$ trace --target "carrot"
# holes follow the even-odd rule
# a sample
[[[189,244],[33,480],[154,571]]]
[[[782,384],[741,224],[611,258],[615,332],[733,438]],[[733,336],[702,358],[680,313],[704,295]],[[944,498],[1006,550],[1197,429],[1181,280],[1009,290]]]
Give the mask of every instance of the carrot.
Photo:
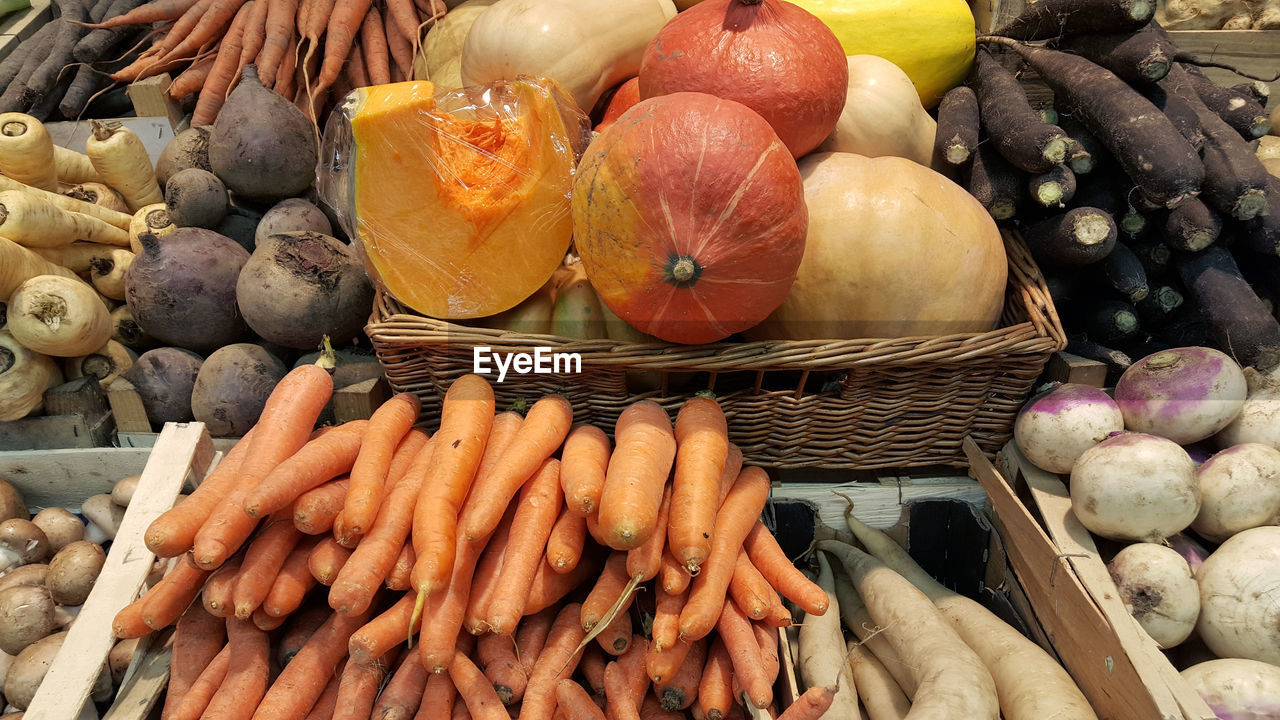
[[[332,537],[324,537],[313,548],[308,560],[308,568],[313,577],[321,584],[329,586],[335,581],[351,555],[352,551],[339,545]]]
[[[126,13],[106,19],[99,23],[85,24],[85,28],[102,29],[133,25],[143,25],[172,20],[179,18],[195,4],[195,0],[152,0],[152,1],[134,8]]]
[[[757,521],[742,543],[752,563],[773,588],[809,614],[820,615],[825,613],[828,604],[826,593],[796,568],[782,550],[774,536],[762,522]]]
[[[386,579],[386,585],[388,589],[396,591],[405,591],[411,587],[410,579],[413,566],[416,560],[416,556],[411,542],[405,542],[396,558],[392,568]]]
[[[290,28],[290,33],[287,41],[288,46],[282,59],[279,64],[272,86],[273,90],[284,97],[292,97],[295,92],[296,84],[296,68],[297,56],[300,40],[298,33]]]
[[[523,696],[528,679],[527,673],[517,658],[515,652],[515,645],[511,637],[489,633],[478,637],[476,643],[476,660],[491,683],[503,705],[509,705],[520,700]]]
[[[651,632],[653,643],[656,649],[661,650],[668,648],[675,644],[679,638],[679,623],[680,613],[687,600],[687,591],[675,594],[668,593],[665,589],[659,587],[656,591],[656,608],[654,617],[652,621]]]
[[[299,496],[295,503],[294,525],[305,534],[314,535],[332,531],[334,521],[340,512],[346,497],[349,481],[345,476],[324,484]]]
[[[723,472],[720,481],[720,487],[716,507],[719,509],[741,473],[743,462],[742,450],[735,444],[730,443]]]
[[[334,5],[332,13],[327,24],[324,46],[324,57],[316,84],[317,90],[331,87],[351,55],[354,43],[364,18],[372,5],[372,0],[338,0]]]
[[[143,620],[142,613],[144,598],[140,598],[122,608],[114,617],[112,625],[114,636],[119,639],[126,639],[143,637],[152,631]]]
[[[364,54],[360,42],[354,42],[346,59],[343,64],[339,73],[339,79],[329,86],[334,95],[340,97],[344,95],[352,89],[367,87],[370,85],[366,68],[364,62]]]
[[[341,612],[361,612],[369,607],[377,591],[390,574],[410,532],[413,521],[415,499],[419,496],[436,442],[434,438],[421,448],[409,468],[394,482],[382,508],[378,511],[372,525],[357,546],[334,582],[328,598],[330,606]]]
[[[270,2],[267,0],[262,2],[258,2],[247,19],[243,34],[244,39],[235,74],[237,79],[246,65],[253,63],[260,53],[265,42],[266,25]],[[267,77],[273,79],[273,74]]]
[[[286,718],[302,718],[323,693],[331,675],[335,672],[346,653],[349,640],[355,630],[365,623],[366,616],[361,614],[345,615],[334,613],[308,640],[304,646],[283,669],[263,698],[255,717],[259,720],[282,720]]]
[[[667,681],[677,673],[692,646],[689,641],[681,639],[674,644],[660,649],[654,645],[650,645],[646,658],[646,667],[649,678],[657,685]]]
[[[184,612],[201,589],[210,573],[195,567],[188,556],[177,562],[161,581],[148,590],[146,594],[139,602],[145,601],[142,610],[142,621],[153,630],[158,630],[174,623]]]
[[[682,594],[687,590],[692,578],[669,552],[664,552],[658,580],[659,584],[663,590],[670,594]]]
[[[287,616],[275,615],[269,615],[261,605],[251,613],[250,621],[259,629],[265,632],[271,632],[281,627],[288,620]]]
[[[233,447],[209,475],[186,499],[160,515],[148,527],[145,537],[147,548],[160,557],[176,557],[191,549],[197,532],[221,501],[234,487],[238,480],[241,467],[256,431],[254,427]]]
[[[332,615],[331,610],[324,605],[313,603],[306,606],[289,618],[289,627],[275,640],[275,657],[278,667],[285,667],[305,645],[310,638]]]
[[[649,678],[646,668],[646,660],[652,649],[642,636],[636,636],[631,643],[628,651],[605,667],[604,682],[608,716],[615,720],[635,720],[638,716],[639,705],[649,685]]]
[[[210,575],[202,592],[202,605],[210,615],[220,618],[224,618],[234,615],[234,607],[233,592],[242,561],[241,557],[237,556],[229,560]]]
[[[201,671],[181,698],[176,707],[170,708],[167,703],[162,717],[166,720],[198,720],[203,716],[210,702],[222,684],[230,666],[231,650],[230,645],[224,645],[214,658]]]
[[[227,673],[221,685],[209,703],[202,717],[214,720],[250,720],[259,702],[267,691],[270,673],[269,662],[270,649],[268,635],[245,619],[227,619],[227,632],[230,664]]]
[[[671,423],[666,411],[655,402],[646,400],[635,403],[622,412],[615,426],[616,447],[610,461],[601,495],[598,522],[608,545],[616,550],[628,550],[641,544],[656,531],[662,495],[675,458],[677,446]]]
[[[161,54],[159,58],[166,61],[191,56],[198,49],[212,43],[221,33],[226,47],[225,39],[231,34],[229,27],[233,25],[235,17],[245,4],[245,0],[226,0],[222,2],[215,0],[206,7],[196,23],[185,34],[179,35],[180,28],[176,25],[164,40],[153,45]],[[239,52],[237,51],[234,58],[238,62]]]
[[[644,699],[640,709],[640,716],[641,720],[685,720],[685,713],[677,711],[671,711],[664,708],[660,700],[654,694],[647,694]]]
[[[411,652],[405,654],[398,667],[373,705],[371,717],[376,720],[409,720],[417,711],[421,705],[428,680],[429,674],[422,665],[417,654]]]
[[[772,627],[778,628],[787,627],[793,624],[793,619],[790,612],[780,598],[775,597],[771,603],[764,618],[764,622]]]
[[[527,482],[519,497],[503,559],[500,579],[486,608],[485,617],[492,632],[509,636],[524,613],[528,587],[544,559],[546,543],[562,503],[562,491],[559,478],[560,462],[554,459],[547,459],[540,470]]]
[[[390,17],[390,24],[394,24],[398,32],[408,43],[410,47],[410,59],[418,53],[420,27],[417,13],[411,0],[388,0],[385,4]],[[410,69],[412,66],[412,60],[410,60]]]
[[[552,528],[546,544],[546,557],[552,569],[559,573],[571,572],[576,566],[581,555],[587,534],[585,517],[575,513],[566,504]],[[563,479],[564,465],[561,461],[561,478]]]
[[[390,3],[386,3],[382,10],[382,21],[386,34],[389,50],[396,69],[404,79],[412,78],[414,57],[414,45],[411,34],[404,34],[392,16]]]
[[[482,543],[470,542],[459,536],[456,542],[452,573],[444,592],[436,594],[429,599],[422,617],[419,648],[424,666],[433,672],[442,672],[448,669],[454,655],[468,605],[473,576],[482,548]],[[469,641],[472,635],[462,632],[465,640]]]
[[[733,669],[731,659],[722,639],[716,636],[711,642],[699,682],[696,701],[696,711],[708,720],[724,720],[734,705],[733,679],[732,675]]]
[[[478,477],[473,486],[472,499],[473,514],[461,528],[463,535],[470,540],[489,536],[498,524],[507,507],[521,487],[555,451],[565,439],[572,421],[572,408],[567,399],[557,395],[540,398],[530,409],[526,418],[502,456],[502,461],[489,475]]]
[[[729,450],[727,422],[718,403],[709,398],[693,397],[682,406],[677,416],[674,428],[677,447],[673,485],[672,511],[667,528],[673,553],[691,575],[696,575],[710,551],[718,506],[713,500],[718,497],[725,463]]]
[[[614,552],[609,555],[603,571],[582,603],[581,623],[585,632],[589,632],[595,628],[614,607],[629,585],[629,578],[627,574],[627,553]],[[629,600],[616,611],[619,613],[624,612],[630,605]]]
[[[537,664],[529,680],[520,710],[520,716],[526,720],[550,720],[556,706],[555,685],[560,679],[571,677],[576,668],[580,655],[579,648],[585,634],[579,622],[581,607],[576,602],[564,605],[557,615]]]
[[[632,582],[636,584],[650,580],[657,576],[661,570],[667,536],[667,532],[654,532],[643,543],[627,552],[626,570]],[[658,514],[657,528],[662,528],[667,526],[674,498],[674,494],[671,484],[664,488]]]
[[[471,716],[462,698],[459,697],[454,700],[453,706],[448,715],[449,720],[472,720]]]
[[[464,618],[464,627],[472,634],[477,635],[489,631],[488,616],[488,606],[493,596],[498,590],[505,554],[509,541],[512,524],[517,507],[513,504],[508,510],[498,527],[480,555],[472,577],[472,585]]]
[[[516,652],[522,667],[528,675],[532,674],[536,662],[541,652],[557,613],[557,608],[547,608],[535,614],[525,616],[517,627],[515,638]]]
[[[745,550],[740,550],[735,565],[729,587],[729,592],[735,603],[751,620],[762,620],[768,615],[771,607],[777,600],[777,593],[751,562]]]
[[[307,593],[318,582],[311,573],[309,567],[311,552],[319,542],[319,538],[303,537],[294,547],[282,564],[260,607],[266,615],[277,617],[285,617],[299,608],[304,600]]]
[[[406,639],[405,627],[409,625],[414,605],[413,595],[405,595],[393,605],[375,618],[357,629],[350,637],[348,650],[353,661],[370,665]]]
[[[464,701],[471,716],[480,720],[506,720],[509,716],[494,686],[465,653],[458,650],[449,666],[449,675],[453,681],[459,695]]]
[[[199,676],[225,646],[225,623],[219,618],[207,612],[201,603],[192,603],[178,620],[173,641],[171,669],[164,704],[166,711],[162,716],[162,720],[170,720],[172,710],[176,709],[184,696],[190,691]]]
[[[763,660],[762,666],[771,685],[776,682],[780,668],[780,661],[778,653],[778,634],[775,628],[770,627],[763,623],[751,622],[751,629],[757,640]]]
[[[552,606],[585,582],[599,569],[601,556],[594,548],[586,553],[573,572],[563,574],[557,573],[544,561],[539,568],[530,587],[525,609],[526,614],[536,613]]]
[[[361,446],[368,421],[356,420],[342,425],[308,442],[294,454],[282,462],[246,494],[243,505],[245,513],[252,517],[260,517],[281,510],[305,493],[351,470]]]
[[[378,407],[370,419],[357,457],[351,472],[347,498],[343,511],[343,519],[353,534],[362,536],[372,526],[386,491],[384,486],[397,446],[416,422],[420,408],[419,400],[411,393],[400,393]],[[330,37],[339,20],[333,18],[330,27]]]
[[[749,621],[730,600],[724,600],[716,628],[729,654],[735,677],[754,706],[765,709],[772,701],[772,684],[768,676],[760,646]]]
[[[294,17],[298,9],[298,0],[271,0],[268,4],[267,18],[265,23],[262,49],[256,60],[260,75],[264,85],[274,89],[281,62],[289,51],[294,31]]]
[[[345,663],[330,676],[321,694],[303,720],[332,720],[337,707],[338,696],[342,674],[345,670]]]
[[[632,619],[630,613],[625,611],[619,611],[594,638],[597,644],[608,653],[615,656],[620,655],[628,649],[632,635],[633,628]]]
[[[370,7],[365,16],[361,29],[361,44],[364,55],[364,61],[371,83],[377,85],[390,83],[390,58],[387,38],[381,16],[376,8]]]
[[[681,613],[681,638],[691,641],[705,637],[714,628],[732,578],[736,561],[744,540],[756,523],[767,500],[770,489],[770,479],[763,470],[749,466],[741,472],[717,514],[717,528],[708,560],[703,564],[701,573],[692,582],[689,599]]]
[[[555,691],[557,705],[569,717],[579,720],[606,720],[606,715],[596,704],[589,694],[576,681],[569,679],[558,681]]]
[[[812,687],[807,690],[779,716],[777,720],[816,720],[822,718],[831,705],[838,690],[836,687]]]
[[[320,413],[332,394],[333,382],[328,373],[316,365],[303,365],[287,374],[276,386],[268,398],[256,427],[257,431],[242,465],[236,487],[221,503],[197,534],[195,541],[195,558],[198,565],[206,569],[216,568],[243,543],[253,531],[255,521],[243,512],[243,496],[264,478],[281,462],[295,453],[305,444]]]
[[[612,658],[604,653],[599,644],[588,644],[581,656],[578,669],[590,689],[597,695],[603,695],[605,691],[604,679],[606,668],[606,664],[612,662]]]
[[[264,529],[248,546],[238,574],[233,592],[235,616],[246,621],[266,598],[280,569],[302,536],[290,520],[292,514],[291,509],[285,509],[277,520],[273,514]]]
[[[173,100],[181,100],[194,93],[198,93],[212,70],[220,45],[217,45],[211,52],[196,60],[176,77],[170,85],[167,93]]]
[[[383,678],[383,667],[381,662],[370,665],[348,662],[342,672],[335,704],[335,711],[331,720],[366,720],[371,717],[372,709]]]
[[[612,447],[610,440],[604,431],[593,425],[585,424],[574,426],[565,440],[562,456],[563,465],[562,478],[567,507],[573,512],[583,517],[594,514],[598,511],[601,492],[603,488]]]

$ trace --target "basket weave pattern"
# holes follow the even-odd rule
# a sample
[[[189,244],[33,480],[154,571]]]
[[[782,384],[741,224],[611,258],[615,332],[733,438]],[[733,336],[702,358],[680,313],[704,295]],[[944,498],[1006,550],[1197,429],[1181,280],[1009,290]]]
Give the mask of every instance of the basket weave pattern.
[[[611,429],[621,411],[636,400],[651,399],[673,411],[700,390],[713,390],[728,419],[732,441],[740,446],[748,463],[782,468],[817,467],[852,469],[901,468],[966,464],[960,441],[970,434],[985,452],[994,453],[1010,438],[1013,420],[1051,354],[1065,346],[1066,338],[1041,275],[1020,237],[1005,235],[1010,274],[1001,328],[985,333],[880,340],[772,341],[702,345],[638,344],[609,340],[580,340],[469,327],[414,314],[380,291],[367,330],[393,389],[413,393],[423,402],[423,419],[429,427],[438,421],[443,395],[453,380],[473,371],[473,347],[488,346],[496,353],[529,352],[538,347],[581,355],[582,373],[562,376],[508,374],[504,382],[493,384],[499,409],[551,393],[563,394],[573,405],[576,420]]]

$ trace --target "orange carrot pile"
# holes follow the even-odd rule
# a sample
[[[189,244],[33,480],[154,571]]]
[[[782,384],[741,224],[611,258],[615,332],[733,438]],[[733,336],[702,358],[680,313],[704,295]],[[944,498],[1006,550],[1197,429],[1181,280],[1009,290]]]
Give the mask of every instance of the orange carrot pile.
[[[445,396],[440,427],[434,435],[412,428],[420,406],[409,394],[393,397],[370,418],[313,434],[312,428],[333,387],[326,373],[311,365],[294,371],[277,386],[252,433],[235,448],[209,484],[154,522],[147,543],[166,556],[184,555],[173,571],[115,618],[118,634],[137,637],[177,621],[176,651],[185,658],[166,699],[165,717],[358,720],[441,718],[556,720],[563,718],[744,718],[744,706],[778,715],[773,690],[778,674],[777,629],[790,623],[789,601],[811,614],[826,612],[826,594],[791,564],[760,520],[771,486],[766,472],[743,464],[718,404],[704,397],[688,402],[674,419],[658,404],[642,400],[624,411],[613,429],[617,447],[601,429],[572,425],[572,407],[554,395],[532,404],[526,417],[496,410],[492,388],[478,375],[459,378]],[[792,716],[811,717],[825,697],[815,693]]]

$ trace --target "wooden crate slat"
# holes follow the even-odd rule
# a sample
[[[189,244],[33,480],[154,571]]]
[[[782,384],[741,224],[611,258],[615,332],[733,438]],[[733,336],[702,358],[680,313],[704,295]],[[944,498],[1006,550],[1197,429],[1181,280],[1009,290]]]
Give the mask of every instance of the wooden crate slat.
[[[146,464],[150,450],[133,448],[98,448],[94,449],[67,449],[0,452],[0,476],[14,485],[23,496],[26,503],[33,512],[46,507],[63,507],[78,513],[80,503],[91,495],[110,492],[114,484],[125,477],[140,473]]]

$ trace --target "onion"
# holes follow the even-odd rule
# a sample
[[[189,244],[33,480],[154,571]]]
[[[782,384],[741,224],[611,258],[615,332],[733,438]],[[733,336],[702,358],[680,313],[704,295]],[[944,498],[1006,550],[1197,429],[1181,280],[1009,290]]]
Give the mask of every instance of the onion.
[[[1102,390],[1084,385],[1067,383],[1055,386],[1031,399],[1019,413],[1014,425],[1014,437],[1018,446],[1031,462],[1042,469],[1055,473],[1068,473],[1079,456],[1086,450],[1104,439],[1110,434],[1124,429],[1123,418],[1116,403]]]
[[[1194,462],[1180,446],[1170,440],[1142,433],[1124,432],[1107,439],[1084,452],[1073,467],[1070,479],[1070,494],[1073,511],[1086,528],[1098,535],[1109,539],[1145,542],[1157,542],[1184,529],[1195,519],[1200,507],[1200,497]]]
[[[1201,598],[1201,612],[1196,630],[1211,650],[1218,656],[1250,659],[1280,665],[1280,527],[1268,526],[1245,530],[1228,539],[1204,563],[1197,574]]]
[[[1245,378],[1239,366],[1227,355],[1211,348],[1187,347],[1158,352],[1136,362],[1120,377],[1115,389],[1115,397],[1123,415],[1126,429],[1161,436],[1183,445],[1199,442],[1222,430],[1239,414],[1246,395]]]

